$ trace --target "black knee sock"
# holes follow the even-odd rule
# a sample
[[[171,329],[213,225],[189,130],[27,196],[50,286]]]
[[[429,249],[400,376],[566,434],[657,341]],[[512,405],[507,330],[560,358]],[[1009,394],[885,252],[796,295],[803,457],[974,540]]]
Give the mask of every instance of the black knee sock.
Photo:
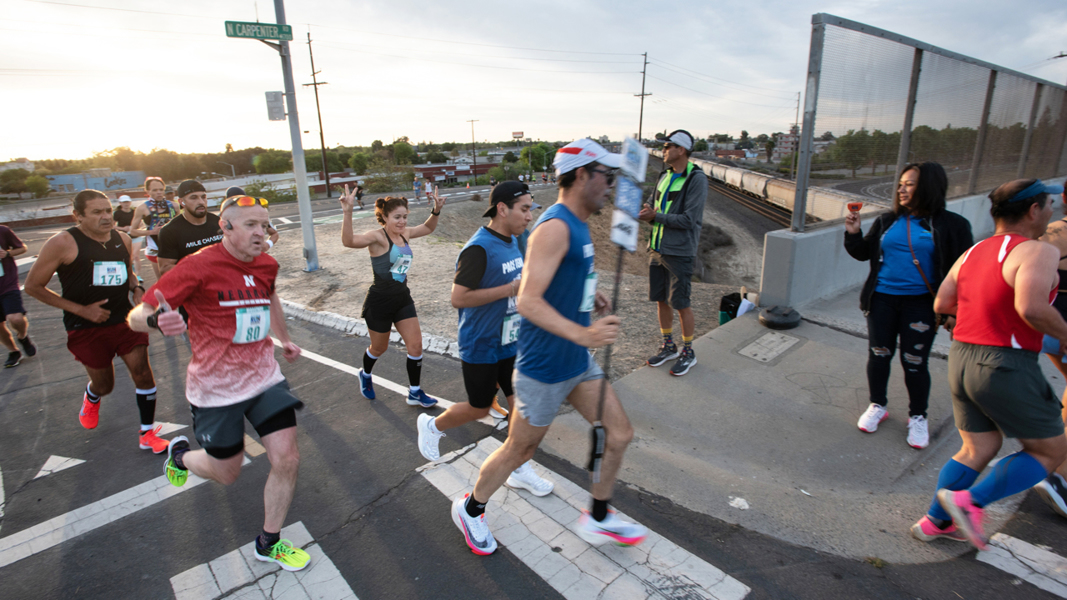
[[[363,357],[363,370],[365,374],[370,374],[378,358],[371,355],[368,348]]]
[[[100,396],[94,394],[91,390],[91,381],[86,388],[86,394],[90,402],[96,403],[100,400]]]
[[[154,416],[156,404],[156,386],[149,389],[136,389],[136,400],[140,415],[142,432],[150,429],[154,423]]]
[[[591,514],[594,520],[599,521],[603,521],[606,517],[608,513],[608,504],[610,500],[599,500],[594,498],[593,501]]]
[[[476,500],[472,493],[468,497],[465,506],[466,511],[469,516],[476,518],[484,514],[486,503],[481,503]]]
[[[256,548],[259,553],[265,555],[268,550],[280,540],[280,532],[271,533],[263,530],[256,540]]]
[[[407,370],[409,378],[409,383],[411,387],[416,388],[420,387],[421,374],[422,356],[417,357],[407,356]]]

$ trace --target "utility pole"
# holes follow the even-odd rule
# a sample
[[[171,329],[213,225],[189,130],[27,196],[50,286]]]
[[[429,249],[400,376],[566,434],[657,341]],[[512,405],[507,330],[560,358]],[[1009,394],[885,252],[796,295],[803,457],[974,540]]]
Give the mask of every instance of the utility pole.
[[[641,94],[635,96],[640,97],[640,114],[639,121],[638,142],[641,143],[643,126],[643,105],[645,96],[649,96],[653,94],[645,92],[645,87],[647,64],[647,51],[643,55],[642,86]]]
[[[791,163],[790,179],[795,181],[795,174],[797,158],[799,153],[799,129],[798,129],[795,140],[792,164]],[[798,90],[797,95],[797,106],[794,127],[798,127],[799,121],[800,93]],[[791,136],[794,131],[790,131]]]
[[[321,115],[321,111],[319,101],[318,86],[328,84],[328,82],[317,82],[317,75],[319,72],[315,71],[311,37],[308,31],[308,39],[309,53],[312,71],[313,83],[309,84],[303,84],[304,87],[311,86],[314,88],[320,133],[322,168],[324,173],[327,198],[332,198],[330,183],[328,166]]]
[[[468,120],[467,122],[471,123],[472,131],[472,156],[473,162],[472,171],[474,179],[474,183],[477,184],[476,157],[477,159],[476,145],[474,129],[474,123],[479,121],[477,120]]]

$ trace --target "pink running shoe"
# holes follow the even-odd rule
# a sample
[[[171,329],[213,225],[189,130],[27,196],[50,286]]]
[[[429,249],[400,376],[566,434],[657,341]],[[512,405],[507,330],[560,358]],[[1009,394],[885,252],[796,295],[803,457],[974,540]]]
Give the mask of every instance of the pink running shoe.
[[[926,515],[916,523],[910,529],[912,536],[921,541],[928,542],[938,538],[943,538],[961,542],[967,542],[968,538],[953,524],[950,523],[945,529],[938,528]]]
[[[940,489],[937,494],[937,498],[942,507],[946,510],[953,519],[954,523],[972,544],[980,550],[986,550],[987,546],[984,534],[983,524],[984,518],[984,510],[974,505],[969,490],[953,491],[946,489]]]
[[[100,406],[100,399],[96,402],[90,402],[88,395],[83,393],[83,404],[79,414],[79,421],[82,426],[87,429],[93,429],[97,427],[99,419],[98,415]]]

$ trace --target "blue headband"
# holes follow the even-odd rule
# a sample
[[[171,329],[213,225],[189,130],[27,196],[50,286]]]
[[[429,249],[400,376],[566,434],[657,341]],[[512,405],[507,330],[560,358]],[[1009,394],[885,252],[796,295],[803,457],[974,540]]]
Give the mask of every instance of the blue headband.
[[[1018,192],[1006,202],[1011,203],[1028,199],[1043,193],[1062,193],[1064,188],[1057,185],[1047,185],[1038,179],[1031,185]]]

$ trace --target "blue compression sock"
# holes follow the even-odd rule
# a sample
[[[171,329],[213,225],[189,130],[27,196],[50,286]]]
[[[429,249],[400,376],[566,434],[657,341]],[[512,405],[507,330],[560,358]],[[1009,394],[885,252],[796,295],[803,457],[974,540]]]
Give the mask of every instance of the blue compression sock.
[[[970,490],[972,499],[975,505],[982,507],[986,506],[998,500],[1024,491],[1035,485],[1048,476],[1048,472],[1042,464],[1030,454],[1020,451],[999,461],[988,476]]]
[[[940,471],[937,484],[937,490],[946,489],[957,491],[968,489],[979,476],[979,472],[951,458]],[[951,522],[952,518],[942,507],[936,497],[936,493],[928,512],[928,516],[944,521]]]

